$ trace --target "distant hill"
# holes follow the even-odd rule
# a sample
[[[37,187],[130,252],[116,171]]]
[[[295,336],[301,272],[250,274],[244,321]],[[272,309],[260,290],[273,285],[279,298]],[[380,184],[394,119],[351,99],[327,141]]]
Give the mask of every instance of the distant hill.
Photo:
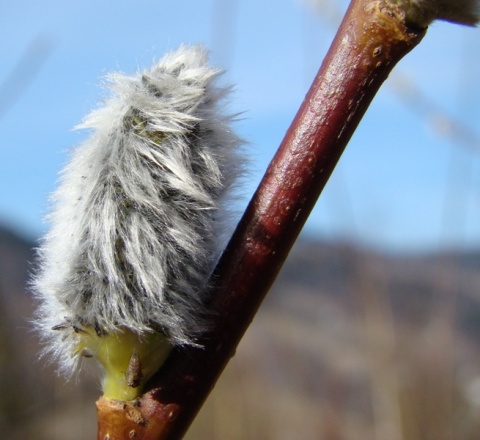
[[[470,385],[480,380],[480,251],[431,253],[412,255],[389,255],[346,242],[330,242],[301,237],[292,251],[274,286],[231,362],[186,439],[273,439],[280,438],[370,440],[380,428],[379,423],[397,424],[404,434],[399,439],[440,439],[447,428],[453,430],[452,438],[467,440],[480,439],[480,427]],[[34,243],[0,226],[0,397],[0,430],[4,438],[45,440],[55,438],[81,440],[94,438],[96,429],[94,401],[98,395],[98,379],[87,375],[77,383],[58,378],[46,359],[38,360],[40,345],[30,323],[35,305],[26,287],[29,273],[34,266]],[[379,418],[377,404],[382,404],[384,415]],[[417,437],[416,431],[430,434]]]
[[[0,291],[11,292],[24,293],[27,275],[34,260],[34,254],[33,250],[35,243],[28,239],[19,235],[5,226],[0,225]]]

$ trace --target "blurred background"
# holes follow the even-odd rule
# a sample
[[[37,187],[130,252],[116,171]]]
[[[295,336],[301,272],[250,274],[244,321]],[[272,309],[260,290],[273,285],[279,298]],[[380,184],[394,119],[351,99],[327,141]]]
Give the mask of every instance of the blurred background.
[[[343,156],[277,282],[187,437],[193,439],[294,439],[357,440],[480,439],[480,178],[479,143],[480,87],[480,30],[438,22],[432,25],[422,43],[399,64],[374,101]],[[0,58],[0,232],[0,432],[8,439],[95,439],[96,426],[94,401],[99,394],[98,376],[87,372],[68,382],[56,376],[47,359],[38,359],[39,344],[30,324],[34,302],[25,285],[35,265],[33,247],[49,226],[42,220],[48,210],[48,197],[71,150],[89,135],[72,129],[105,97],[101,79],[112,70],[132,73],[148,66],[181,43],[203,43],[210,51],[212,64],[226,69],[222,82],[236,85],[228,108],[232,113],[243,112],[235,128],[246,140],[251,169],[237,210],[242,211],[290,124],[332,40],[348,2],[344,0],[221,1],[84,1],[74,6],[66,1],[20,1],[0,4]]]

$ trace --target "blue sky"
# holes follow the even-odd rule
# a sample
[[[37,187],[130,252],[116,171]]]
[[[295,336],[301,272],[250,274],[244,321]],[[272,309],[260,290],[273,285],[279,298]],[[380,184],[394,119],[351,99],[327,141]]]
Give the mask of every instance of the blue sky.
[[[222,80],[236,85],[230,106],[232,112],[245,112],[235,128],[249,141],[247,151],[251,159],[250,177],[243,192],[247,197],[252,194],[302,100],[333,38],[336,22],[329,13],[316,11],[299,0],[247,0],[226,2],[222,0],[104,1],[61,2],[57,0],[19,1],[0,4],[0,60],[0,220],[33,237],[39,236],[48,226],[41,221],[47,210],[49,193],[54,189],[58,173],[67,160],[67,152],[86,137],[88,133],[71,130],[105,96],[99,82],[108,71],[116,70],[131,73],[148,65],[182,43],[204,43],[211,52],[212,64],[228,69]],[[416,250],[480,245],[480,165],[479,161],[480,71],[480,29],[471,29],[440,22],[433,24],[423,42],[400,63],[375,100],[353,138],[306,226],[306,232],[328,237],[346,237],[390,250]],[[468,149],[459,135],[451,136],[442,119],[443,113],[462,123],[471,132]],[[409,83],[407,90],[418,90],[409,102],[398,93],[398,84]],[[345,0],[331,0],[331,7],[343,13],[347,5]]]

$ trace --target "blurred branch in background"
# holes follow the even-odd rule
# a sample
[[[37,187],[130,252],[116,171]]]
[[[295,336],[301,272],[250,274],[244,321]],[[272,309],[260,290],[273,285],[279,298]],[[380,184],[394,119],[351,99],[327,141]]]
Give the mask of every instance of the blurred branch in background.
[[[212,40],[213,44],[212,51],[219,60],[221,60],[220,65],[222,65],[226,72],[230,71],[235,52],[237,29],[237,21],[239,4],[238,0],[225,1],[221,0],[214,0],[212,11]]]
[[[397,72],[392,74],[390,84],[392,89],[401,100],[407,105],[410,110],[416,114],[432,128],[436,133],[449,139],[456,146],[463,147],[476,154],[480,153],[480,134],[461,120],[451,115],[446,111],[432,98],[428,96],[417,86],[412,78],[409,78],[405,75]]]
[[[338,4],[331,0],[301,0],[305,7],[317,13],[319,19],[333,28],[337,28],[343,17],[344,13],[338,6]]]
[[[44,35],[39,35],[31,41],[18,60],[17,64],[13,67],[8,75],[0,85],[0,120],[21,96],[38,74],[45,62],[52,52],[54,46],[51,39]]]

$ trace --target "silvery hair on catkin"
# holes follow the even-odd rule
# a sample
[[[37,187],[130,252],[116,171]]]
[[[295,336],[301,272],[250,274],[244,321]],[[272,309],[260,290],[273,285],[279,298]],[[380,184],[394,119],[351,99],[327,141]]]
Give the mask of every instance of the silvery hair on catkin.
[[[71,353],[75,350],[75,340],[71,332],[54,331],[64,323],[95,328],[99,332],[127,328],[136,332],[161,331],[175,344],[192,344],[205,327],[205,290],[207,279],[219,255],[219,237],[223,237],[230,190],[241,169],[240,140],[229,128],[230,117],[220,114],[219,101],[229,91],[214,84],[220,71],[207,66],[207,54],[201,46],[183,47],[168,54],[152,68],[133,76],[112,74],[107,77],[112,94],[103,107],[90,114],[80,127],[93,130],[90,138],[76,149],[61,176],[60,186],[52,196],[52,209],[48,219],[52,227],[44,238],[39,249],[40,269],[33,282],[40,305],[36,321],[47,344],[46,350],[60,358],[64,371],[76,364]]]

